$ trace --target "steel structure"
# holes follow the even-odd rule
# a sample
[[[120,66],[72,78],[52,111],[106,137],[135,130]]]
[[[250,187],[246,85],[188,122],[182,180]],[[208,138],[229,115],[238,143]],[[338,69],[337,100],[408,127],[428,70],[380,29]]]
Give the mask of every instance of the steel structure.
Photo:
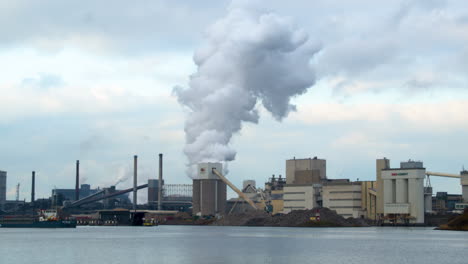
[[[233,184],[223,175],[218,171],[214,168],[213,167],[212,172],[215,174],[225,183],[234,191],[251,206],[256,210],[258,210],[254,202],[243,193]]]
[[[192,197],[193,188],[193,184],[164,184],[163,189],[164,197]]]

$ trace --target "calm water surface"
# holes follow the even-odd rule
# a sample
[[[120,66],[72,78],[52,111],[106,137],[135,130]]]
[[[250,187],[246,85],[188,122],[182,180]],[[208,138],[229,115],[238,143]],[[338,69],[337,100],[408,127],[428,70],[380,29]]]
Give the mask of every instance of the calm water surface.
[[[0,229],[0,264],[42,263],[91,264],[115,263],[119,264],[154,263],[270,263],[357,263],[362,264],[373,263],[451,263],[468,263],[468,232],[438,231],[427,228],[311,228],[229,227],[183,226],[160,226],[156,227],[79,227],[75,229]]]

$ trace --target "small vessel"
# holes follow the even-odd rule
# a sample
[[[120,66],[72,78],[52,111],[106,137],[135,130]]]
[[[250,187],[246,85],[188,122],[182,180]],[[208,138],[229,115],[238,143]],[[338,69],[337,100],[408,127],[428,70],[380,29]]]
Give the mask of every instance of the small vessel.
[[[0,228],[76,228],[76,219],[63,219],[58,216],[57,210],[40,210],[38,216],[29,215],[23,216],[5,216],[0,219]]]

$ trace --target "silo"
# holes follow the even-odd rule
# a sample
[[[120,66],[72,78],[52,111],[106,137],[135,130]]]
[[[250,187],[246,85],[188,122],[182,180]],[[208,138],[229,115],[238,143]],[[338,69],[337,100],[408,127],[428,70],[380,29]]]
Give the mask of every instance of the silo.
[[[227,192],[226,184],[212,172],[213,167],[218,171],[222,171],[222,163],[200,163],[198,166],[197,178],[193,180],[193,214],[196,215],[206,216],[211,215],[221,215],[225,213],[227,195],[226,190]]]
[[[153,204],[158,202],[158,194],[160,185],[158,179],[148,179],[148,203]]]

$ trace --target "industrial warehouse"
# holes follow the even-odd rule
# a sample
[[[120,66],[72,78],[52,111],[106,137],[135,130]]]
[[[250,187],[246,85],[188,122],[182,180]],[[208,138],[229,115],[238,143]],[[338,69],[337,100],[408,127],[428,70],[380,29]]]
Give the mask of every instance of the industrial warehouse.
[[[426,170],[422,162],[410,160],[401,162],[399,168],[391,168],[389,159],[385,158],[375,160],[376,173],[374,181],[351,181],[347,179],[331,179],[327,177],[326,159],[313,158],[285,160],[285,177],[273,175],[266,180],[263,188],[256,186],[255,180],[245,180],[240,190],[223,174],[223,163],[200,163],[197,167],[198,174],[191,184],[168,184],[163,178],[163,155],[159,154],[159,162],[158,179],[148,179],[147,184],[137,185],[138,171],[138,157],[134,156],[133,188],[118,190],[115,186],[91,188],[89,184],[79,184],[80,162],[76,161],[75,189],[64,189],[54,188],[49,199],[35,199],[35,189],[36,173],[32,171],[31,194],[30,202],[19,200],[19,183],[15,200],[6,200],[7,172],[0,170],[0,213],[5,217],[9,215],[26,215],[38,210],[57,209],[76,219],[79,225],[153,225],[165,223],[181,214],[185,215],[183,222],[171,222],[177,224],[204,224],[213,222],[199,220],[206,219],[213,221],[238,215],[256,214],[260,213],[275,216],[294,215],[301,211],[311,215],[307,221],[320,222],[320,212],[332,212],[343,219],[359,219],[373,225],[434,225],[433,219],[438,219],[442,216],[460,214],[468,205],[468,171],[464,170],[457,174],[439,173]],[[462,187],[462,194],[458,195],[441,192],[433,194],[429,177],[443,177],[458,178]],[[137,204],[137,192],[147,191],[147,204]],[[231,199],[226,198],[228,187],[239,196]],[[134,194],[131,202],[129,197],[130,193]]]

